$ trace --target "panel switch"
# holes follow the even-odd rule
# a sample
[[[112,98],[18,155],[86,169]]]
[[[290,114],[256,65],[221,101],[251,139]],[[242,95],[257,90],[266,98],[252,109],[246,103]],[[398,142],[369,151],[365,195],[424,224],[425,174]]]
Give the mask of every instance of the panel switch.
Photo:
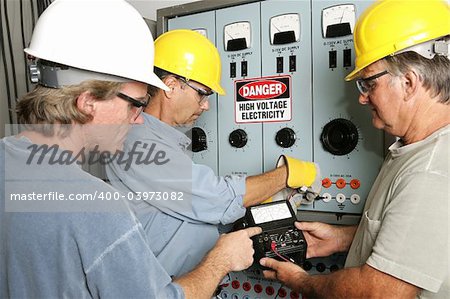
[[[247,61],[242,61],[241,64],[241,75],[242,77],[246,77],[248,74],[248,69],[247,65],[248,67]]]
[[[289,72],[295,72],[296,70],[296,57],[295,55],[291,55],[290,57],[289,55]]]
[[[236,76],[236,62],[231,62],[230,65],[230,78],[235,78]]]
[[[344,49],[343,52],[343,67],[351,67],[352,64],[351,49]]]
[[[276,60],[276,72],[279,73],[283,73],[284,69],[283,71],[283,57],[277,57]]]
[[[329,52],[329,68],[336,68],[337,66],[337,51],[333,50],[332,50],[330,51]]]

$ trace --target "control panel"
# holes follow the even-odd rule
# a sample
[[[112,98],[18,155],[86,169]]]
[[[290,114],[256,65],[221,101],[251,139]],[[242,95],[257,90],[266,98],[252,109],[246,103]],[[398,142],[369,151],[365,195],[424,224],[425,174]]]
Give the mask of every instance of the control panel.
[[[358,15],[372,2],[364,0],[343,1],[337,0],[254,0],[231,1],[227,4],[207,0],[172,8],[169,16],[163,16],[166,23],[164,30],[186,28],[199,31],[210,39],[218,49],[222,64],[222,83],[227,95],[210,97],[210,111],[204,113],[191,130],[193,158],[195,162],[210,166],[217,175],[254,175],[274,168],[278,157],[283,154],[318,163],[322,178],[322,190],[319,198],[311,204],[301,204],[298,212],[313,215],[326,215],[356,217],[362,213],[366,197],[383,161],[384,153],[384,134],[372,126],[370,109],[358,103],[358,92],[354,82],[347,82],[343,79],[354,67],[355,54],[352,35]],[[231,273],[227,284],[222,286],[219,297],[236,299],[263,298],[301,298],[301,294],[297,294],[276,282],[265,280],[255,269],[237,273]],[[345,254],[325,258],[306,260],[303,268],[313,274],[328,273],[343,267],[345,260]],[[311,221],[325,221],[329,217],[314,216]]]

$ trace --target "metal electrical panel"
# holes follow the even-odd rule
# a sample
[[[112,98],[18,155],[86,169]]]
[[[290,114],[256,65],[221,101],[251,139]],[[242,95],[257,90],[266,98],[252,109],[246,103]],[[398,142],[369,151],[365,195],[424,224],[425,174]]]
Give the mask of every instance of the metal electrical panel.
[[[218,98],[216,94],[209,97],[209,110],[201,115],[197,120],[195,124],[191,129],[190,135],[194,141],[191,145],[193,160],[197,163],[208,165],[216,173],[218,173],[218,131],[218,113],[217,102]],[[214,44],[216,44],[215,15],[215,11],[211,11],[185,16],[181,18],[172,18],[168,24],[168,30],[186,28],[194,30],[205,36]]]
[[[384,151],[384,134],[373,127],[370,109],[359,104],[358,100],[359,94],[354,82],[347,82],[343,79],[354,67],[355,55],[352,36],[357,17],[372,2],[364,0],[343,1],[329,0],[231,0],[211,1],[206,0],[165,9],[158,11],[158,31],[161,33],[170,29],[185,28],[203,32],[218,48],[222,64],[222,84],[227,94],[210,99],[211,110],[203,114],[194,126],[206,134],[193,134],[193,144],[206,146],[198,146],[193,158],[195,162],[209,165],[218,175],[241,174],[252,175],[273,169],[279,155],[284,154],[317,163],[321,168],[322,184],[321,198],[308,205],[304,204],[299,207],[299,217],[306,221],[320,221],[339,224],[356,224],[362,212],[367,195],[383,161]],[[275,298],[299,298],[302,294],[296,294],[276,283],[264,280],[256,273],[241,272],[230,275],[230,282],[221,293],[222,298]],[[345,254],[316,260],[309,260],[309,273],[326,273],[342,267],[345,260]]]
[[[323,185],[322,193],[323,199],[315,202],[310,206],[302,206],[302,209],[318,211],[361,214],[364,205],[365,199],[382,163],[383,157],[383,133],[372,126],[372,118],[369,108],[361,106],[358,102],[359,94],[355,86],[355,82],[345,82],[344,78],[354,67],[355,52],[353,46],[353,31],[357,16],[369,5],[370,1],[357,1],[340,3],[336,1],[312,1],[312,39],[313,67],[312,71],[313,93],[314,161],[320,165]]]
[[[345,82],[344,78],[354,67],[353,30],[358,16],[371,2],[362,0],[349,2],[308,0],[289,1],[283,0],[261,1],[225,1],[218,3],[211,1],[195,2],[196,10],[208,10],[200,13],[186,13],[187,4],[181,7],[181,15],[176,15],[176,9],[172,10],[165,29],[187,28],[199,31],[217,45],[222,62],[222,85],[228,94],[210,99],[211,109],[196,122],[193,134],[194,162],[209,165],[218,175],[239,174],[252,175],[273,169],[278,155],[283,154],[319,163],[323,180],[322,198],[309,205],[302,205],[299,210],[348,214],[360,214],[371,185],[383,160],[383,132],[372,127],[370,111],[358,103],[358,92],[353,82]]]
[[[265,1],[260,3],[261,7],[261,23],[262,39],[261,43],[262,59],[262,77],[290,77],[290,109],[290,120],[274,122],[265,120],[263,127],[264,170],[266,171],[274,168],[277,157],[284,154],[308,161],[313,161],[313,153],[312,136],[313,132],[312,113],[312,103],[311,84],[312,80],[311,65],[312,58],[311,53],[311,1]],[[278,111],[275,107],[272,111]]]
[[[218,110],[218,119],[219,149],[218,154],[220,175],[232,174],[243,175],[253,175],[263,172],[262,124],[258,122],[252,123],[240,123],[236,122],[235,108],[240,108],[235,100],[236,91],[234,81],[261,76],[261,58],[260,3],[254,3],[216,10],[217,47],[222,61],[222,85],[228,94],[219,97]]]

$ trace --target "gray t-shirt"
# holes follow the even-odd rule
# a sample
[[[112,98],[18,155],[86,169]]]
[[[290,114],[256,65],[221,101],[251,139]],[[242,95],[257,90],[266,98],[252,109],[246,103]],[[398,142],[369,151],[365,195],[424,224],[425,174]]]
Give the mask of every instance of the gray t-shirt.
[[[450,298],[449,260],[450,256],[449,235],[449,216],[450,186],[449,170],[450,124],[423,140],[409,145],[403,145],[401,141],[397,141],[389,148],[390,152],[385,161],[368,197],[361,220],[346,261],[346,267],[360,266],[366,263],[376,269],[423,289],[418,298]]]
[[[184,298],[183,290],[180,286],[172,282],[170,277],[160,265],[150,249],[141,225],[130,210],[127,203],[122,200],[107,200],[101,201],[100,196],[114,196],[116,190],[109,185],[85,172],[75,163],[64,164],[51,162],[50,152],[42,157],[41,164],[36,159],[26,163],[30,156],[30,141],[25,138],[7,137],[0,141],[0,298],[143,298]],[[62,197],[97,194],[97,198],[88,200],[62,200]]]

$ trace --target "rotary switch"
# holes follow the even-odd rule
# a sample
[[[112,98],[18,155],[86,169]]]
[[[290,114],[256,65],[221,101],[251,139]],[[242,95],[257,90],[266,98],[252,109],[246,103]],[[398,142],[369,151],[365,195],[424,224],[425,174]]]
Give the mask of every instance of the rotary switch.
[[[198,152],[202,151],[207,150],[207,138],[206,134],[204,130],[198,127],[193,127],[191,130],[191,140],[192,138],[191,148],[192,152]]]
[[[294,145],[296,140],[296,135],[294,131],[290,128],[287,128],[287,127],[280,130],[276,133],[275,140],[277,145],[284,148],[288,148]]]
[[[325,150],[335,155],[345,155],[353,151],[357,145],[359,136],[358,131],[355,125],[350,121],[345,119],[339,118],[340,119],[335,119],[325,125],[320,138]]]
[[[245,146],[246,145],[248,140],[247,138],[247,134],[244,130],[240,129],[237,129],[230,133],[229,137],[229,141],[230,145],[237,148],[241,148]]]

